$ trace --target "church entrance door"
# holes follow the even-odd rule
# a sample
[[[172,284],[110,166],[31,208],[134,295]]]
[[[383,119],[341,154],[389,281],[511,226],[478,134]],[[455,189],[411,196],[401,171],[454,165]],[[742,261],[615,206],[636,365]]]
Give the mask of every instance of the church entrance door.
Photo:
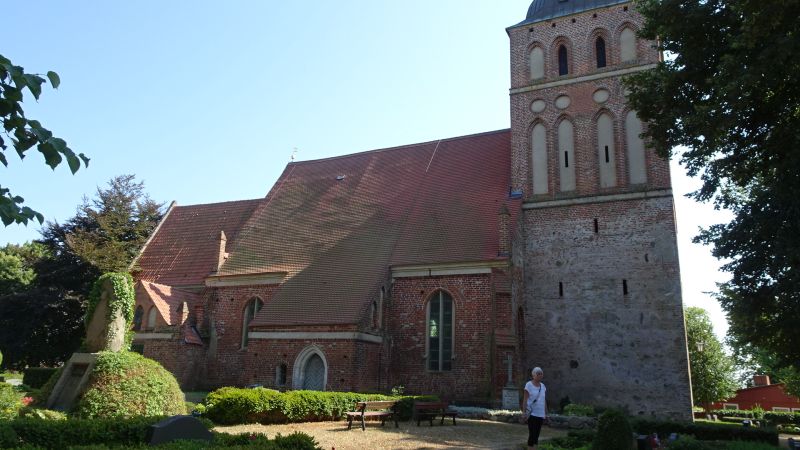
[[[324,390],[325,368],[324,362],[318,354],[313,354],[307,361],[304,368],[303,386],[302,388],[306,390],[315,390],[320,391]]]

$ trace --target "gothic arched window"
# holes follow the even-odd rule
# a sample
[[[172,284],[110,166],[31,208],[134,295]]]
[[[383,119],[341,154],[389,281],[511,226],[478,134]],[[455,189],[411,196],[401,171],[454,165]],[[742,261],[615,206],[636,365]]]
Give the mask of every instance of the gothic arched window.
[[[622,30],[620,34],[620,62],[628,62],[636,60],[637,56],[637,43],[635,31],[627,27]]]
[[[133,320],[133,330],[136,331],[140,331],[142,327],[142,324],[144,312],[142,305],[138,305],[135,310],[135,312]]]
[[[435,371],[450,371],[452,368],[452,356],[454,344],[453,339],[453,325],[454,321],[453,304],[451,296],[443,291],[437,291],[428,302],[427,315],[428,316],[427,325],[428,370]]]
[[[261,299],[254,297],[248,301],[243,313],[242,338],[242,348],[246,347],[248,343],[248,327],[250,323],[262,307],[263,303]]]
[[[149,309],[148,314],[146,326],[147,329],[151,330],[155,328],[156,321],[157,311],[155,306],[153,306]]]
[[[558,65],[559,75],[568,75],[568,54],[567,49],[565,45],[560,45],[558,49]]]
[[[529,65],[530,79],[533,80],[539,79],[544,77],[544,53],[541,47],[536,46],[532,49],[529,55]]]
[[[605,41],[602,37],[598,37],[595,42],[596,60],[597,68],[601,68],[606,67],[606,48]]]

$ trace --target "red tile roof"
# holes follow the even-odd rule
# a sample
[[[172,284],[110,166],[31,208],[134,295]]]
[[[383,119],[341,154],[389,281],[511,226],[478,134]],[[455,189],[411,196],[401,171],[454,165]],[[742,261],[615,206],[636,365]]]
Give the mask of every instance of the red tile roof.
[[[243,227],[234,247],[229,246],[230,257],[221,268],[220,275],[288,272],[287,280],[252,322],[252,326],[270,326],[359,323],[382,286],[388,282],[391,266],[419,264],[487,261],[507,258],[499,257],[498,214],[501,205],[508,200],[510,176],[510,131],[493,132],[319,160],[289,164],[266,199]]]
[[[224,231],[227,238],[227,252],[232,247],[242,225],[264,199],[255,199],[220,203],[173,207],[162,222],[154,236],[137,259],[136,264],[139,270],[135,270],[136,278],[173,286],[201,286],[208,275],[216,270],[218,261],[220,231]]]
[[[180,325],[182,313],[178,310],[185,301],[190,308],[201,302],[201,297],[196,293],[142,280],[137,283],[136,288],[136,296],[140,298],[149,298],[153,303],[167,325]]]

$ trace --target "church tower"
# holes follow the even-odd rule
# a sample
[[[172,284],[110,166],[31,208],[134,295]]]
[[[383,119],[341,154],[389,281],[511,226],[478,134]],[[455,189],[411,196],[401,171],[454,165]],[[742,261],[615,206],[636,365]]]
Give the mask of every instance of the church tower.
[[[636,36],[643,20],[629,0],[533,0],[524,21],[507,29],[510,38],[511,72],[512,191],[523,200],[513,258],[517,274],[513,293],[517,300],[523,365],[544,368],[551,407],[567,396],[573,402],[626,408],[631,415],[691,419],[691,396],[669,164],[646,146],[640,136],[644,126],[625,101],[624,76],[653,68],[662,57],[653,43]]]

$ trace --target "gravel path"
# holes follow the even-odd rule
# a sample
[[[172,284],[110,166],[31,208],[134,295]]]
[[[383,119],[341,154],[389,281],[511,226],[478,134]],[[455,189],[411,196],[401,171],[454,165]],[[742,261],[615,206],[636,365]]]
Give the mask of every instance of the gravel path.
[[[278,425],[241,425],[226,427],[216,427],[215,431],[231,433],[265,433],[269,438],[279,433],[284,435],[299,431],[306,433],[314,437],[324,450],[413,449],[507,449],[517,450],[524,449],[527,438],[527,426],[520,424],[513,424],[489,421],[458,419],[456,427],[450,424],[432,426],[424,424],[418,427],[415,422],[400,422],[400,428],[395,428],[391,422],[382,427],[377,423],[367,423],[367,428],[364,432],[354,423],[352,430],[348,430],[346,421],[334,422],[315,422]],[[564,435],[566,431],[543,427],[541,440]]]

